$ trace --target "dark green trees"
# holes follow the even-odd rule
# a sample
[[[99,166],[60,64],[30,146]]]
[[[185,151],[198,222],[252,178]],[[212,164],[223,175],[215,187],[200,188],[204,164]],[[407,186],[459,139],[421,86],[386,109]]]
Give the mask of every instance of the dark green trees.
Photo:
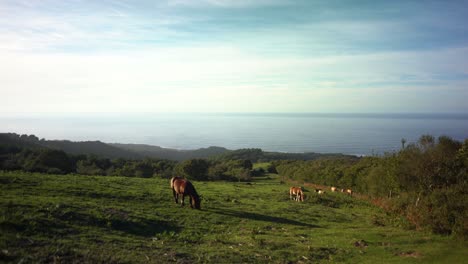
[[[44,172],[49,173],[64,174],[72,172],[73,168],[73,165],[67,154],[65,152],[58,150],[43,149],[43,150],[28,153],[24,159],[23,167],[28,171],[37,172]]]
[[[177,165],[175,169],[175,173],[180,176],[182,176],[188,179],[195,180],[205,180],[208,178],[207,175],[209,164],[207,160],[203,159],[192,159],[181,162]]]

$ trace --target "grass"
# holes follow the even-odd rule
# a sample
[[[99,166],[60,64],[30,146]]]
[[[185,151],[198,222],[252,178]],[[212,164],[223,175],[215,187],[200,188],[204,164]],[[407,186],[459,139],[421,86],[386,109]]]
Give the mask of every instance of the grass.
[[[261,168],[265,170],[263,171],[267,171],[269,166],[272,164],[269,162],[264,162],[260,163],[260,162],[258,163],[254,163],[253,165],[253,169],[256,169]]]
[[[320,197],[311,191],[306,192],[306,201],[302,203],[289,201],[288,185],[281,184],[277,176],[260,177],[251,183],[207,182],[193,182],[202,197],[202,210],[193,210],[189,206],[181,207],[173,202],[168,180],[118,177],[98,177],[74,175],[48,175],[17,172],[0,172],[0,232],[0,262],[131,263],[163,263],[167,262],[180,263],[239,263],[244,262],[267,263],[315,263],[319,262],[382,263],[461,263],[468,258],[467,243],[440,236],[408,229],[404,220],[388,215],[380,209],[365,202],[337,193],[328,193]]]

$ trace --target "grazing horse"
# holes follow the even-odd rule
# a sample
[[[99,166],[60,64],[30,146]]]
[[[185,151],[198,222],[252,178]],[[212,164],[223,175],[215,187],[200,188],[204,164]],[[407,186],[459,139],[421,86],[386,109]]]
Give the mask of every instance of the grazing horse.
[[[331,192],[333,192],[337,191],[337,188],[335,187],[331,187]]]
[[[301,187],[291,187],[290,190],[290,199],[292,199],[296,201],[304,201],[304,195]]]
[[[326,192],[324,190],[320,189],[315,189],[315,192],[319,194],[323,194]]]
[[[346,189],[345,192],[347,194],[351,196],[352,196],[353,191],[350,189]]]
[[[178,203],[180,197],[181,199],[181,203],[182,207],[184,204],[184,200],[186,195],[188,195],[190,199],[190,204],[191,208],[200,209],[201,209],[200,202],[201,204],[200,198],[193,185],[190,181],[189,181],[180,177],[173,177],[171,180],[171,190],[172,188],[174,198],[176,203]]]

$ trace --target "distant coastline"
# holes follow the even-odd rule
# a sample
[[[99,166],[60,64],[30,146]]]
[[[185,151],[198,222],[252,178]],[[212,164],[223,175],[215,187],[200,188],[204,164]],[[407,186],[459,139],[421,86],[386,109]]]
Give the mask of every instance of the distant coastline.
[[[49,140],[32,135],[11,133],[0,133],[0,147],[7,149],[32,149],[39,150],[43,149],[54,150],[60,150],[71,155],[93,155],[102,158],[117,159],[121,158],[135,160],[148,158],[178,161],[201,158],[220,159],[247,159],[253,162],[279,160],[311,160],[324,157],[339,157],[356,158],[355,156],[338,153],[330,153],[326,154],[318,153],[295,153],[273,152],[266,151],[256,148],[251,148],[231,150],[221,147],[212,146],[204,148],[189,150],[179,150],[144,144],[105,143],[100,141],[81,141],[59,140]]]
[[[468,113],[128,113],[124,114],[112,113],[107,114],[103,113],[97,114],[86,113],[81,115],[57,114],[53,116],[31,115],[0,117],[1,132],[13,132],[21,134],[34,134],[48,139],[59,140],[116,142],[124,144],[145,144],[177,150],[194,150],[211,146],[218,146],[228,149],[259,148],[265,151],[289,153],[339,153],[363,156],[399,151],[403,137],[408,143],[415,142],[421,135],[428,134],[437,137],[443,135],[462,141],[468,137]]]

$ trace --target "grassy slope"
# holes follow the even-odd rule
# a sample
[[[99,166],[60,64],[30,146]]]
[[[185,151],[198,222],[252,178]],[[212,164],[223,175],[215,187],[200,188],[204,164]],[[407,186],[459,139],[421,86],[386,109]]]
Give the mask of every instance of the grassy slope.
[[[168,180],[114,177],[64,176],[0,172],[0,232],[0,262],[45,261],[122,263],[145,262],[213,262],[304,262],[401,263],[437,262],[442,263],[460,263],[468,259],[467,244],[454,241],[449,238],[408,230],[397,226],[403,222],[389,217],[378,208],[338,193],[320,197],[306,191],[307,199],[304,203],[289,201],[288,186],[279,184],[279,179],[260,179],[253,183],[195,182],[196,189],[203,196],[202,211],[182,208],[173,202]],[[356,246],[355,242],[365,240],[366,246]]]

